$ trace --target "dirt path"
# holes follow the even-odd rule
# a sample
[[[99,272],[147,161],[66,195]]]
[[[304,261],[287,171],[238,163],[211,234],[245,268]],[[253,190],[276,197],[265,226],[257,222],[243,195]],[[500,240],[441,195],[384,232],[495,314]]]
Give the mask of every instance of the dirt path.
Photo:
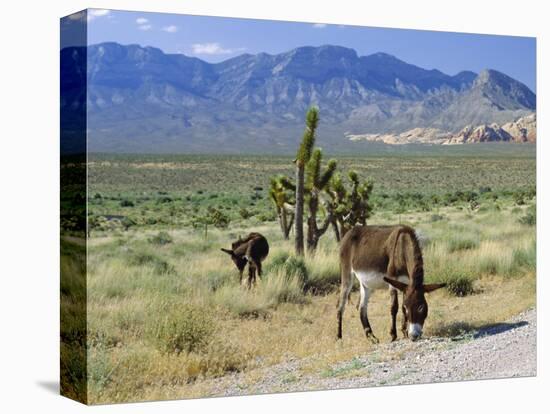
[[[301,370],[305,360],[294,360],[264,369],[252,384],[242,378],[242,373],[220,379],[213,384],[212,395],[234,395],[376,386],[479,379],[536,376],[536,311],[532,309],[520,314],[508,321],[454,338],[430,338],[414,342],[401,340],[394,343],[380,344],[376,351],[361,355],[348,361],[337,364],[322,372],[313,374],[303,374]]]

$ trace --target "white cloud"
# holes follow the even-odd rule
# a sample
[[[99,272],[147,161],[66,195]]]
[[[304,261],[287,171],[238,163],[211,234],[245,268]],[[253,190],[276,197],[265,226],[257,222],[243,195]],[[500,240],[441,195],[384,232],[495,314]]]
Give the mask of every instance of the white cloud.
[[[326,25],[328,24],[320,23],[316,23],[312,25],[313,28],[322,29],[328,26]]]
[[[207,43],[193,44],[192,47],[193,53],[199,55],[217,55],[230,54],[243,51],[247,48],[242,47],[238,48],[223,48],[222,45],[216,42],[211,43]]]
[[[88,9],[87,13],[87,17],[88,21],[89,22],[97,18],[98,18],[110,15],[110,10],[102,9]]]
[[[147,18],[146,18],[141,17],[136,19],[136,23],[139,25],[143,25],[149,22]]]
[[[163,31],[170,33],[174,33],[178,31],[178,27],[174,25],[170,25],[162,28]]]
[[[152,25],[148,24],[143,24],[138,26],[139,30],[146,31],[150,30],[151,28],[152,30]]]

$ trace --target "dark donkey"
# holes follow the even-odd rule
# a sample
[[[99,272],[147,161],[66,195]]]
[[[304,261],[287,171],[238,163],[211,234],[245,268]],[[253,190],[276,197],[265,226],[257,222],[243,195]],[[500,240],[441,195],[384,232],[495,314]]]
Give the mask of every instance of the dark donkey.
[[[390,330],[392,341],[397,340],[396,319],[398,311],[398,299],[397,290],[403,292],[402,310],[403,314],[402,333],[414,341],[421,336],[424,322],[428,314],[428,306],[424,294],[445,286],[444,283],[424,285],[424,276],[422,252],[414,230],[407,226],[356,226],[345,235],[341,242],[340,251],[341,285],[337,316],[338,324],[337,338],[342,338],[342,317],[346,303],[352,288],[352,272],[360,282],[360,317],[366,336],[374,342],[378,342],[372,331],[367,315],[367,304],[372,289],[390,288],[390,295],[392,324]]]
[[[239,238],[237,241],[232,243],[232,250],[221,248],[222,251],[230,255],[232,259],[239,271],[241,284],[244,269],[247,263],[249,267],[248,285],[249,289],[256,280],[256,270],[259,277],[261,277],[262,273],[262,262],[267,256],[269,252],[269,246],[265,237],[259,233],[250,233],[245,239]]]

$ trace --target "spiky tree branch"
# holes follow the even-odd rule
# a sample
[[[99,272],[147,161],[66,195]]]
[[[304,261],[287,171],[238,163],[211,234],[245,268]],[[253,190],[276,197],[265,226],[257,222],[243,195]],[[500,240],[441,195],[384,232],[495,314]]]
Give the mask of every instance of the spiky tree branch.
[[[290,183],[287,177],[280,176],[271,178],[269,192],[269,196],[276,208],[277,214],[282,232],[285,240],[287,240],[294,221],[294,207],[292,204],[292,197],[284,183]]]
[[[308,110],[306,117],[306,126],[299,149],[298,150],[295,162],[296,168],[296,192],[295,215],[295,251],[297,255],[304,255],[304,250],[303,223],[304,201],[304,189],[305,185],[304,178],[306,164],[309,162],[315,142],[315,133],[319,119],[319,113],[318,108],[313,107]]]
[[[344,236],[347,231],[357,224],[365,225],[372,212],[372,207],[370,203],[370,195],[373,189],[373,185],[372,181],[368,180],[361,182],[358,175],[354,170],[347,173],[351,188],[348,190],[339,174],[334,175],[327,190],[331,200],[327,207],[331,211],[332,217],[332,225],[337,240]]]
[[[320,227],[317,222],[317,217],[320,205],[320,196],[327,187],[336,169],[337,165],[336,160],[330,160],[325,171],[321,173],[322,157],[322,149],[315,149],[307,166],[308,173],[306,183],[307,197],[309,214],[308,219],[307,247],[309,252],[314,252],[317,247],[320,238],[327,230],[332,220],[332,216],[330,210],[326,210],[326,216]]]

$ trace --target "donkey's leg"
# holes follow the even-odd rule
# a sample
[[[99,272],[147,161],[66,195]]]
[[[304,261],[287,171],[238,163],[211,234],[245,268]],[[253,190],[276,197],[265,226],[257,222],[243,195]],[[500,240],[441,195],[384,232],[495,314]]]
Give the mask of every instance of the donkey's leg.
[[[401,330],[403,334],[404,338],[408,338],[407,321],[406,309],[404,305],[405,301],[405,293],[403,293],[402,300],[402,316],[403,314]]]
[[[261,279],[262,273],[262,265],[260,260],[258,260],[256,264],[257,270],[257,276],[260,280]]]
[[[348,300],[353,286],[352,281],[351,269],[346,265],[342,264],[341,273],[341,280],[340,293],[338,302],[337,307],[337,320],[338,324],[337,333],[337,338],[340,339],[342,338],[342,320],[345,307],[347,300]]]
[[[398,296],[397,291],[394,287],[390,287],[390,310],[392,319],[390,331],[391,340],[392,342],[397,339],[396,322],[398,310]]]
[[[250,289],[255,281],[256,273],[256,267],[254,263],[255,262],[250,261],[249,264],[249,274],[247,283],[248,289]]]
[[[367,313],[368,301],[370,293],[369,289],[361,283],[360,298],[360,317],[363,328],[367,338],[374,343],[378,343],[379,341],[375,336],[372,331],[368,318]]]

